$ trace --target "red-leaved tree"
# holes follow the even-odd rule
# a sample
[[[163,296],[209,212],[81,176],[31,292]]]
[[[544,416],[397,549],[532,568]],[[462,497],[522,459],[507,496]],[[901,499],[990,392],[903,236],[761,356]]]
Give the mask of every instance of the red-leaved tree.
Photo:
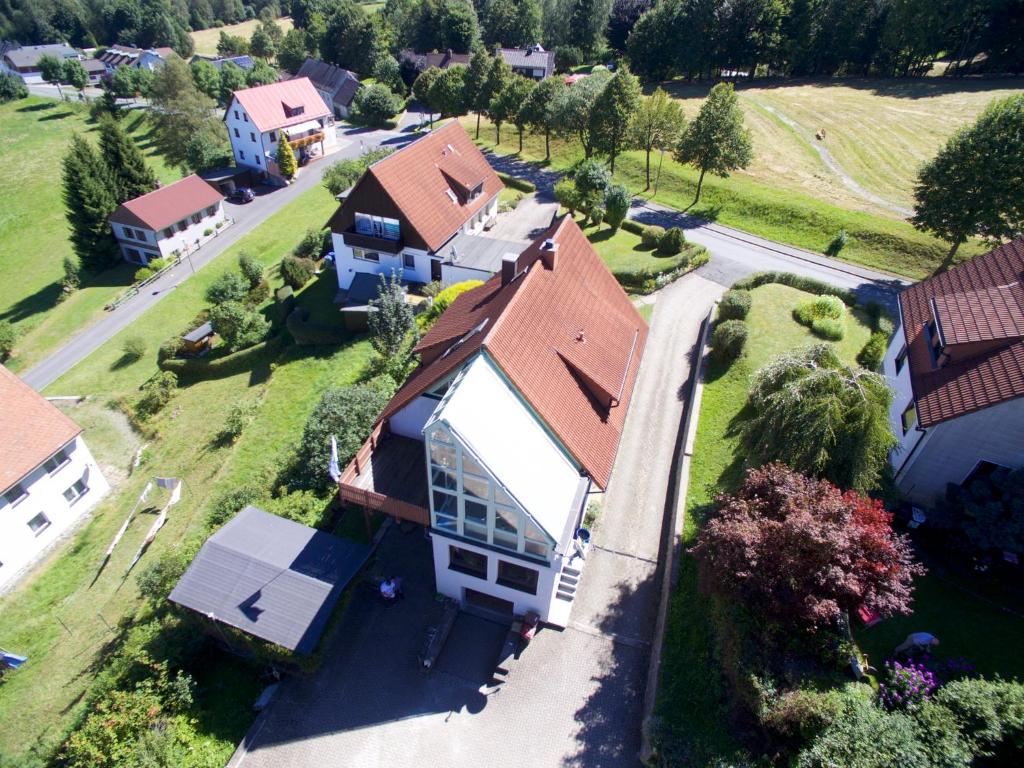
[[[925,572],[922,566],[914,562],[909,541],[891,530],[891,515],[876,501],[854,492],[844,493],[827,481],[810,478],[777,463],[749,471],[738,494],[718,497],[719,514],[707,524],[693,549],[712,588],[740,596],[752,613],[785,625],[811,630],[831,623],[842,613],[865,607],[883,616],[910,612],[913,577]]]

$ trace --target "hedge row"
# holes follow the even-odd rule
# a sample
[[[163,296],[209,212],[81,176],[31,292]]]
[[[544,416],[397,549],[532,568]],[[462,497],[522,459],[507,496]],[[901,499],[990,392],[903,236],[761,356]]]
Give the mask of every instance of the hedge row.
[[[686,244],[682,252],[674,256],[658,258],[653,266],[646,266],[632,270],[613,270],[613,276],[627,291],[635,293],[650,293],[672,282],[686,273],[706,264],[710,256],[703,246],[692,244]]]
[[[620,225],[621,229],[639,236],[643,234],[645,227],[646,226],[636,220],[626,219]]]
[[[505,186],[526,193],[532,193],[536,191],[536,185],[527,180],[515,177],[504,173],[498,172],[497,174]]]
[[[815,279],[784,272],[767,271],[754,273],[735,282],[731,288],[738,290],[750,290],[768,284],[776,283],[786,285],[816,295],[832,295],[837,297],[850,307],[856,306],[857,300],[853,292],[847,289],[839,288]]]
[[[301,346],[335,346],[344,343],[349,337],[345,330],[321,323],[309,321],[309,312],[302,308],[297,308],[288,315],[286,322],[287,329],[296,343]]]
[[[265,341],[248,348],[220,357],[205,358],[167,359],[158,364],[162,370],[175,372],[180,378],[195,380],[219,378],[252,369],[261,357],[275,355],[284,347],[288,337],[282,333]]]

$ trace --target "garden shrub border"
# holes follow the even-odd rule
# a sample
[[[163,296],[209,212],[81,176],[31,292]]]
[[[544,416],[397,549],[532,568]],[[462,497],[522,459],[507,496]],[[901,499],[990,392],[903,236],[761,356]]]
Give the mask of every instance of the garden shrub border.
[[[528,194],[536,192],[537,188],[532,182],[501,172],[496,173],[505,186]]]
[[[201,381],[235,374],[251,368],[255,361],[265,355],[275,355],[282,350],[288,340],[286,334],[278,333],[277,335],[255,345],[224,356],[211,359],[203,358],[167,359],[158,364],[162,370],[171,371],[190,381]]]

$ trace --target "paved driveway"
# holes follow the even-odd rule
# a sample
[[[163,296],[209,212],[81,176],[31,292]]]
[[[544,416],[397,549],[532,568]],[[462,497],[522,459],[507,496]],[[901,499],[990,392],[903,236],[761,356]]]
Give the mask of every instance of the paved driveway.
[[[424,766],[595,766],[636,766],[640,740],[640,720],[650,642],[658,596],[656,570],[671,466],[683,405],[679,392],[688,377],[699,324],[722,287],[692,274],[666,289],[660,297],[620,450],[569,626],[565,631],[542,630],[518,660],[509,663],[507,677],[491,678],[504,628],[461,616],[433,673],[419,672],[415,661],[426,630],[436,616],[430,546],[419,529],[406,533],[392,528],[382,543],[374,567],[378,574],[395,573],[405,576],[407,599],[392,607],[381,606],[369,584],[358,588],[320,670],[310,677],[293,679],[283,687],[281,697],[259,718],[229,766],[247,768],[334,766],[416,768]]]

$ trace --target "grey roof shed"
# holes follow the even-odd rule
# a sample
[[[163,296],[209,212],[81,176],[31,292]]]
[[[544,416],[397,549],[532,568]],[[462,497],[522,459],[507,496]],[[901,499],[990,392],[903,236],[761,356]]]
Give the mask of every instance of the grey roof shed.
[[[359,570],[370,554],[370,546],[324,533],[249,505],[208,539],[170,595],[170,600],[213,619],[302,654],[312,653],[343,589]]]

